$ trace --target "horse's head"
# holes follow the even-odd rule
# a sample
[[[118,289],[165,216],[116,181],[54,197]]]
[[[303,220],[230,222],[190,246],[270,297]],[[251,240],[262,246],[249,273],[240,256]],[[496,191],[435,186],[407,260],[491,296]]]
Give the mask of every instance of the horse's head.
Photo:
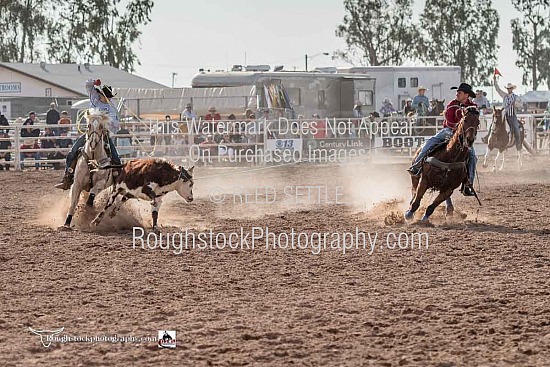
[[[501,107],[497,108],[493,106],[493,123],[495,127],[505,126],[504,125],[503,112],[503,108]]]
[[[463,108],[463,117],[458,127],[457,132],[460,138],[460,142],[464,148],[472,146],[476,138],[478,128],[480,124],[479,115],[479,111],[476,106],[469,106]]]
[[[194,183],[192,175],[193,175],[194,166],[187,170],[182,166],[178,167],[179,173],[178,181],[176,186],[176,190],[180,196],[184,198],[188,202],[193,202],[193,191],[192,193]]]
[[[99,111],[95,110],[88,110],[86,115],[87,127],[87,131],[86,135],[92,149],[94,149],[100,144],[107,129],[107,124],[109,120],[109,115]]]

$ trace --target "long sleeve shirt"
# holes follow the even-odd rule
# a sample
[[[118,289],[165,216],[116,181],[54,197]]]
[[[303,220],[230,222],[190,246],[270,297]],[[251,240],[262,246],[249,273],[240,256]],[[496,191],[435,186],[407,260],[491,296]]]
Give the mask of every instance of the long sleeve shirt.
[[[495,88],[499,94],[503,99],[503,108],[506,116],[512,116],[516,114],[516,108],[521,106],[521,102],[520,98],[516,94],[504,92],[496,82],[495,84]]]
[[[108,127],[111,134],[115,134],[119,130],[120,124],[117,109],[110,103],[106,103],[102,102],[100,98],[100,94],[94,87],[95,79],[87,80],[85,85],[89,95],[91,105],[95,107],[102,112],[106,113],[110,116],[110,120],[108,124]]]
[[[443,124],[444,127],[450,127],[453,131],[457,129],[458,125],[464,114],[459,102],[457,99],[450,101],[446,107],[445,114],[445,120]],[[463,105],[468,106],[475,106],[477,105],[468,99]]]

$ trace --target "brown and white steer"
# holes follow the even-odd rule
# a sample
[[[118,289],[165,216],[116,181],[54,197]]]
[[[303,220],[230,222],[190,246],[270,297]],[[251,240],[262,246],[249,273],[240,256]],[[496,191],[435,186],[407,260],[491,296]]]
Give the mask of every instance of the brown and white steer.
[[[93,227],[99,225],[108,208],[113,205],[120,195],[120,199],[114,207],[110,215],[112,219],[122,204],[129,199],[135,198],[146,200],[151,200],[153,224],[153,230],[158,230],[157,224],[158,216],[158,212],[162,203],[162,199],[164,195],[174,190],[188,202],[193,201],[193,179],[192,177],[194,166],[187,170],[181,166],[177,166],[161,158],[153,158],[149,159],[135,159],[126,163],[117,179],[114,189],[104,208],[96,217],[92,222]]]

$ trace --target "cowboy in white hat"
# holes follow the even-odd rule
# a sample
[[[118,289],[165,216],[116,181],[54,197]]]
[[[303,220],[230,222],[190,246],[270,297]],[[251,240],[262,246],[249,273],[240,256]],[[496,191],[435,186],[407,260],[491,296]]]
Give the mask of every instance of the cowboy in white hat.
[[[503,99],[503,111],[507,122],[514,136],[516,147],[518,151],[522,148],[522,144],[520,136],[520,132],[518,119],[516,113],[516,109],[521,106],[521,102],[518,95],[512,92],[516,89],[516,85],[509,83],[505,86],[507,92],[504,92],[496,82],[496,74],[493,78],[495,88],[499,94]]]
[[[430,103],[428,97],[424,95],[427,90],[424,86],[420,86],[419,88],[418,86],[418,95],[414,97],[412,104],[412,108],[416,110],[419,116],[424,116],[427,114]]]

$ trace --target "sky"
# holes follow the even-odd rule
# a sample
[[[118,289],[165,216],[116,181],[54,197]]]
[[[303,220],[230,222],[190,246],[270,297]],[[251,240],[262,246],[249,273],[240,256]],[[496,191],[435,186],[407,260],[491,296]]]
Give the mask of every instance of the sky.
[[[192,78],[200,68],[215,70],[228,70],[233,64],[252,65],[262,64],[275,65],[284,65],[286,70],[305,70],[305,54],[309,55],[308,66],[309,70],[319,66],[347,66],[344,62],[321,53],[328,52],[331,56],[335,50],[345,50],[345,41],[335,35],[336,28],[341,23],[345,13],[342,0],[279,0],[275,1],[257,0],[156,0],[151,16],[152,21],[142,28],[141,42],[134,47],[141,64],[136,69],[136,74],[171,87],[174,73],[178,73],[174,78],[174,87],[190,87]],[[518,85],[520,94],[531,89],[522,85],[522,71],[514,65],[516,55],[512,48],[512,38],[509,21],[519,15],[508,0],[493,0],[494,7],[498,10],[500,17],[498,67],[503,76],[500,81],[504,86],[508,81]],[[424,7],[424,0],[415,0],[413,16],[416,20]]]

